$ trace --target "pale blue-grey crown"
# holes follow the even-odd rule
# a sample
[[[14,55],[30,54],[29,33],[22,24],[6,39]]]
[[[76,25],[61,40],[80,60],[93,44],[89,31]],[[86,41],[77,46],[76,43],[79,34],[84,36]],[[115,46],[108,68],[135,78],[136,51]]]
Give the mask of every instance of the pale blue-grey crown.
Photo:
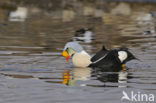
[[[64,48],[65,51],[67,48],[71,48],[75,50],[76,52],[80,52],[84,49],[83,48],[79,43],[75,42],[70,42],[66,43],[66,44]]]

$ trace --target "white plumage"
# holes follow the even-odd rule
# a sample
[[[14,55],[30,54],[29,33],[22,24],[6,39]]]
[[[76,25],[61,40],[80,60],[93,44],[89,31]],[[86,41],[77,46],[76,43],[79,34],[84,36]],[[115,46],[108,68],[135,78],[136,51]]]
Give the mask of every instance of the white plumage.
[[[125,60],[127,59],[128,55],[125,51],[119,51],[118,54],[118,58],[120,59],[121,63]]]
[[[90,55],[83,50],[84,51],[82,51],[79,53],[75,53],[73,56],[72,61],[75,67],[85,67],[89,66],[90,63],[91,65],[91,60],[90,62],[91,56]]]

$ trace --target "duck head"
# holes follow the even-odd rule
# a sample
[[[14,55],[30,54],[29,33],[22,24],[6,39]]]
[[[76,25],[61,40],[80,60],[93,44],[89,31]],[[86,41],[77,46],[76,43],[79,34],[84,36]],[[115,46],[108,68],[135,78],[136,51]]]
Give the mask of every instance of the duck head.
[[[62,53],[62,55],[67,59],[65,60],[69,61],[69,58],[73,56],[74,54],[82,51],[83,49],[81,45],[76,42],[70,42],[66,43],[66,44]]]
[[[62,52],[62,54],[66,59],[68,63],[70,57],[74,55],[76,52],[75,50],[69,47],[70,48],[68,48]]]

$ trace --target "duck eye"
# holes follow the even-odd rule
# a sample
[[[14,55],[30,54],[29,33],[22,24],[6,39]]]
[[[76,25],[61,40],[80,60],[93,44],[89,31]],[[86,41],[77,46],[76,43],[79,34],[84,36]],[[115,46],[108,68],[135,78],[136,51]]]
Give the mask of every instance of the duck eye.
[[[69,48],[67,48],[66,50],[68,53]]]
[[[71,48],[67,48],[66,50],[69,54],[70,53],[72,52]]]

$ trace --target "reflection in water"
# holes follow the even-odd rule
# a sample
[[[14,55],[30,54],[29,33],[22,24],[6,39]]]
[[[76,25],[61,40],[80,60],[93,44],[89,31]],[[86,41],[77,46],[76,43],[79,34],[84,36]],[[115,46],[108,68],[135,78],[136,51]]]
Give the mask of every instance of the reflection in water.
[[[101,87],[111,87],[108,85],[106,85],[107,81],[108,83],[110,82],[115,83],[119,83],[118,86],[119,87],[127,87],[126,85],[128,77],[128,72],[125,70],[123,70],[119,72],[107,72],[99,71],[99,70],[97,71],[93,70],[90,68],[73,68],[73,70],[72,71],[68,70],[67,69],[65,73],[63,73],[63,82],[61,83],[65,84],[69,86],[84,86]],[[90,80],[97,80],[103,83],[101,84],[102,83],[98,84],[99,83],[95,84],[91,84],[88,82],[87,84],[87,80],[88,81]],[[112,85],[111,85],[112,88],[114,86]]]
[[[75,81],[76,80],[80,80],[85,81],[90,79],[91,73],[91,68],[74,68],[72,71],[73,74],[72,75]]]
[[[4,73],[0,73],[0,75],[9,76],[7,77],[17,78],[24,79],[35,78],[31,75],[23,75],[17,74],[13,74],[7,73],[9,74]]]
[[[9,21],[18,21],[22,22],[25,21],[26,17],[27,18],[28,13],[28,9],[25,7],[18,7],[16,11],[11,11],[9,15]]]
[[[63,82],[61,83],[71,86],[79,86],[77,85],[82,86],[86,86],[85,82],[82,81],[86,81],[90,79],[91,73],[91,68],[73,68],[73,69],[70,74],[70,71],[68,70],[64,73],[63,74]]]
[[[62,84],[64,84],[69,85],[70,77],[71,77],[70,74],[70,70],[65,70],[67,71],[63,73],[63,79]]]
[[[128,78],[127,79],[128,75],[128,72],[126,71],[122,71],[118,73],[118,83],[120,83],[119,87],[126,87],[126,85]]]
[[[128,75],[128,74],[127,70],[122,70],[119,72],[106,72],[99,70],[93,70],[92,72],[92,76],[98,78],[96,79],[104,83],[110,82],[115,83],[119,83],[118,86],[119,87],[127,87],[126,85],[128,78],[127,79]]]
[[[128,74],[127,71],[113,72],[109,72],[97,71],[93,70],[90,68],[74,68],[71,70],[66,70],[66,71],[62,73],[63,72],[55,72],[52,74],[56,74],[61,73],[62,75],[62,77],[48,77],[47,75],[43,76],[35,76],[27,74],[11,73],[0,73],[0,75],[2,75],[13,78],[22,79],[28,79],[35,78],[39,80],[43,80],[48,83],[58,84],[62,84],[60,83],[70,86],[83,86],[100,87],[126,87],[127,79]],[[110,83],[108,82],[115,83],[120,83],[116,85],[108,85],[105,83]],[[89,82],[95,80],[101,81],[99,82]]]

